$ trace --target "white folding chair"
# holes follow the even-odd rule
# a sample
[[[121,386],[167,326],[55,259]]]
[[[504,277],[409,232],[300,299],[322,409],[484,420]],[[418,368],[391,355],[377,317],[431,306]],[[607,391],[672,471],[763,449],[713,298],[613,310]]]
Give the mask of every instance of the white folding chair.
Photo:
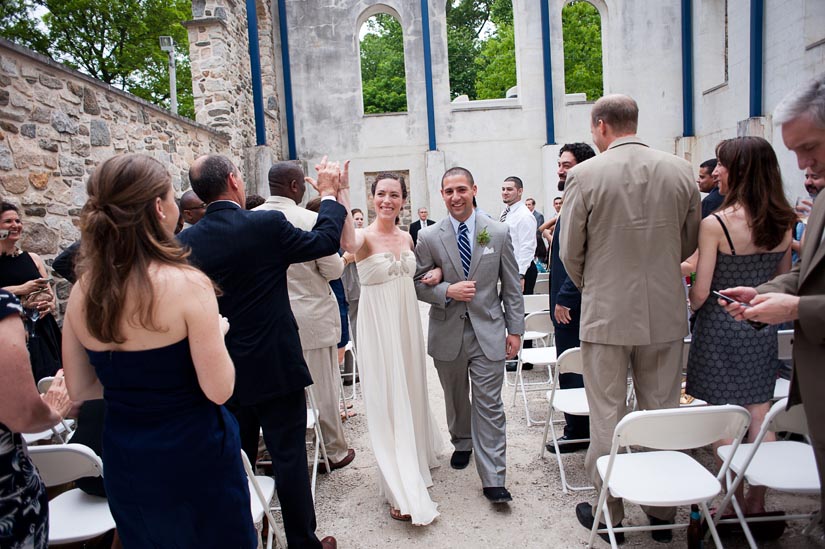
[[[331,472],[330,462],[327,455],[325,444],[319,421],[320,412],[315,400],[314,393],[311,386],[307,386],[305,390],[308,405],[307,410],[307,422],[306,427],[307,431],[312,431],[314,435],[314,444],[312,464],[311,484],[311,488],[313,500],[315,499],[315,493],[319,462],[319,456],[322,455],[327,472]]]
[[[534,293],[539,294],[549,294],[550,290],[550,284],[548,278],[537,278],[534,288]]]
[[[105,497],[92,496],[76,488],[60,494],[49,502],[49,544],[62,544],[78,542],[95,538],[116,527]],[[103,475],[102,461],[90,448],[79,444],[62,444],[58,445],[34,446],[27,450],[45,485],[49,487],[63,484],[85,477],[98,477]]]
[[[518,353],[515,377],[515,385],[513,391],[512,405],[514,407],[519,390],[521,392],[528,426],[543,424],[540,420],[533,420],[530,414],[526,392],[546,389],[552,384],[553,376],[551,368],[556,362],[556,348],[550,344],[554,330],[549,311],[545,310],[528,314],[525,318],[525,339],[533,341],[534,346],[530,348],[521,348]],[[530,363],[536,366],[547,366],[547,380],[528,382],[524,380],[523,369],[523,363]],[[542,346],[535,346],[538,344],[545,344]]]
[[[535,293],[533,294],[523,296],[524,304],[524,313],[529,314],[535,312],[547,310],[549,309],[549,293]]]
[[[522,336],[522,344],[527,341],[542,340],[545,346],[552,345],[552,335],[555,331],[551,320],[548,325],[542,322],[539,328],[532,330],[525,325],[525,332]],[[530,314],[543,311],[547,311],[549,307],[549,294],[533,294],[523,296],[525,319],[525,323]],[[517,378],[514,374],[512,382],[508,377],[505,369],[505,384],[508,386],[516,386],[518,382]]]
[[[551,390],[547,392],[548,408],[548,413],[541,445],[540,457],[544,457],[547,441],[548,431],[552,436],[552,440],[559,468],[563,491],[566,495],[570,490],[577,491],[596,489],[594,486],[572,486],[567,481],[566,476],[555,428],[555,423],[552,419],[554,411],[579,416],[589,416],[590,411],[584,388],[559,389],[559,375],[565,373],[582,374],[582,362],[580,348],[576,347],[566,350],[559,356],[557,361]],[[568,441],[572,443],[587,442],[589,438]]]
[[[780,361],[792,361],[793,338],[794,330],[779,330],[777,334],[778,342],[778,352],[777,356]],[[776,380],[775,388],[773,396],[773,400],[778,400],[789,396],[790,388],[790,381],[781,377]]]
[[[742,443],[737,450],[734,445],[722,446],[716,451],[721,459],[731,460],[730,470],[726,476],[727,495],[719,508],[724,510],[731,501],[738,519],[721,520],[719,512],[715,518],[716,523],[739,522],[752,549],[757,547],[747,523],[783,520],[810,519],[806,531],[810,529],[819,513],[749,518],[745,518],[735,494],[740,483],[745,479],[751,485],[764,486],[772,490],[810,495],[820,495],[821,489],[813,448],[808,444],[791,440],[763,441],[768,432],[784,431],[808,436],[808,428],[803,406],[797,405],[786,411],[787,397],[773,404],[764,421],[753,443]],[[735,473],[736,479],[732,479],[731,472]]]
[[[273,536],[275,540],[275,547],[287,547],[284,537],[272,514],[270,506],[275,493],[275,480],[269,476],[255,476],[248,458],[245,453],[241,451],[242,459],[248,480],[250,494],[251,512],[259,538],[259,548],[262,543],[261,531],[264,516],[267,519],[268,529],[266,548],[272,549]]]
[[[687,523],[614,528],[606,502],[607,494],[641,505],[663,507],[699,504],[717,548],[722,545],[707,503],[720,493],[725,475],[730,464],[730,459],[726,459],[716,477],[686,453],[678,451],[706,446],[720,439],[734,439],[734,450],[746,434],[750,421],[750,415],[746,409],[733,405],[724,405],[639,411],[629,413],[616,425],[610,454],[597,459],[597,468],[603,483],[594,515],[594,523],[587,546],[592,547],[596,534],[607,533],[613,548],[617,547],[615,532],[673,529],[687,527]],[[628,448],[632,445],[646,447],[655,450],[622,454],[618,453],[620,447]],[[600,530],[599,523],[604,512],[606,528]]]

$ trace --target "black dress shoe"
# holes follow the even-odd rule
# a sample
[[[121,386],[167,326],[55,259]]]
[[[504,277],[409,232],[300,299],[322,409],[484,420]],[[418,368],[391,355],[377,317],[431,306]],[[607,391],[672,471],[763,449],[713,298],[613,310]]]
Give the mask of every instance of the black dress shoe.
[[[651,536],[655,541],[663,543],[671,543],[673,536],[673,531],[669,529],[667,530],[651,530]],[[673,525],[674,521],[663,520],[648,514],[648,518],[651,526],[668,525]]]
[[[483,492],[484,496],[491,502],[497,504],[506,503],[512,501],[512,497],[509,491],[504,487],[484,487]]]
[[[563,454],[575,452],[579,450],[586,449],[590,446],[588,441],[580,442],[569,442],[571,438],[565,435],[557,439],[559,446],[559,453]],[[552,442],[546,443],[546,448],[550,453],[555,453],[555,447]],[[571,439],[575,440],[575,437]]]
[[[591,503],[583,502],[576,505],[576,516],[581,525],[590,530],[592,530],[594,519]],[[615,532],[616,544],[623,544],[625,540],[624,532]],[[599,537],[610,544],[609,533],[599,533]],[[607,526],[603,523],[599,523],[599,529],[603,529]],[[623,527],[621,522],[614,527]]]
[[[459,470],[466,468],[469,464],[470,458],[472,451],[459,451],[457,450],[453,452],[450,462],[451,468]]]
[[[532,363],[527,363],[526,362],[522,363],[522,370],[525,371],[533,370],[534,366]]]

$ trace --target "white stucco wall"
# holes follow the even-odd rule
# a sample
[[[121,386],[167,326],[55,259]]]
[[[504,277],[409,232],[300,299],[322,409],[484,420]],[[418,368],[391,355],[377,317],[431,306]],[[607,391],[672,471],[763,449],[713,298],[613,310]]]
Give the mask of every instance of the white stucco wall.
[[[519,98],[454,104],[450,102],[445,13],[445,0],[429,0],[435,122],[438,151],[429,153],[420,3],[414,0],[340,0],[328,3],[287,0],[287,8],[298,156],[311,168],[324,153],[335,159],[352,158],[353,206],[364,208],[368,197],[363,186],[363,172],[409,169],[412,209],[427,205],[436,219],[446,214],[438,193],[438,177],[444,168],[460,165],[472,170],[479,186],[479,206],[495,216],[500,210],[500,183],[506,176],[517,175],[525,181],[525,195],[536,198],[539,210],[547,212],[556,190],[557,147],[566,142],[589,141],[589,104],[573,104],[565,97],[561,11],[565,0],[549,0],[556,144],[546,145],[540,3],[536,0],[514,0]],[[734,137],[748,118],[749,90],[750,7],[748,2],[728,1],[727,83],[719,76],[724,63],[724,25],[713,31],[702,25],[703,10],[719,9],[725,0],[693,0],[695,138],[682,140],[682,62],[680,0],[590,0],[602,14],[605,93],[626,93],[634,97],[640,105],[639,135],[653,147],[685,155],[695,166],[711,156],[719,139]],[[821,16],[819,4],[810,0],[769,0],[765,1],[764,49],[764,114],[769,114],[787,92],[825,69],[825,45],[815,45],[817,26],[805,25],[805,17]],[[362,22],[379,10],[398,16],[404,33],[408,113],[364,116],[361,95],[358,34]],[[764,136],[773,142],[781,162],[789,199],[802,192],[800,172],[768,118],[749,125],[752,132],[764,126]],[[706,65],[716,70],[708,77]]]

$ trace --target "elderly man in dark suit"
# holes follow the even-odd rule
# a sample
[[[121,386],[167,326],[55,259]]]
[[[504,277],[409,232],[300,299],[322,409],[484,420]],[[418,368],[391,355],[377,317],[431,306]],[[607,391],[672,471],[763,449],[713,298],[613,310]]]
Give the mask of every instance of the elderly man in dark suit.
[[[413,241],[413,246],[415,246],[417,242],[418,232],[422,229],[432,225],[436,223],[428,218],[428,209],[422,206],[418,211],[419,219],[416,221],[410,224],[409,231]]]
[[[728,305],[726,309],[738,319],[747,319],[773,324],[794,321],[793,368],[789,405],[803,403],[816,460],[821,484],[825,485],[825,405],[822,397],[825,392],[825,376],[823,372],[823,358],[825,354],[825,199],[819,197],[808,220],[800,254],[801,260],[790,271],[756,288],[740,287],[722,290],[724,294],[751,305],[747,308],[736,304]],[[774,114],[774,121],[782,126],[782,135],[785,145],[796,154],[800,170],[810,168],[816,173],[825,173],[825,74],[792,92],[780,103]],[[821,508],[825,508],[825,491],[821,495]]]
[[[223,293],[218,299],[221,314],[228,318],[231,326],[225,342],[236,369],[236,385],[230,408],[239,421],[242,446],[252,460],[257,454],[259,424],[272,458],[278,494],[282,505],[285,531],[289,547],[335,548],[337,543],[331,536],[319,541],[315,534],[316,520],[306,463],[305,444],[306,410],[304,388],[313,383],[303,357],[297,326],[290,308],[285,273],[290,265],[334,254],[339,249],[342,226],[348,210],[335,200],[340,184],[337,164],[322,165],[317,182],[323,199],[317,222],[310,233],[297,229],[278,211],[245,211],[245,186],[236,167],[224,156],[210,155],[196,159],[190,169],[190,180],[195,191],[208,205],[206,214],[200,222],[180,235],[181,242],[190,248],[192,262],[211,277]]]

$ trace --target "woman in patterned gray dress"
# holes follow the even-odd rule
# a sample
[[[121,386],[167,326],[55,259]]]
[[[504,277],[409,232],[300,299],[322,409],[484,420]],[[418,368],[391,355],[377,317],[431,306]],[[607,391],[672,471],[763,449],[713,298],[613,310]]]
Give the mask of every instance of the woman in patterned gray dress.
[[[748,409],[753,417],[747,439],[751,442],[760,429],[774,391],[777,369],[777,344],[776,327],[755,327],[747,323],[735,321],[710,295],[710,291],[739,286],[756,286],[791,268],[791,232],[796,216],[785,198],[776,155],[768,142],[760,137],[741,137],[722,141],[717,147],[717,166],[713,173],[725,198],[718,211],[704,219],[700,226],[696,282],[690,290],[690,303],[696,317],[687,369],[686,393],[712,404],[738,404]],[[764,513],[764,487],[752,487],[744,501],[745,513]],[[719,440],[716,446],[730,442]]]
[[[0,348],[2,352],[0,363],[0,548],[46,548],[48,544],[48,502],[45,489],[28,455],[20,433],[42,431],[58,423],[71,406],[60,371],[48,393],[41,398],[36,388],[27,351],[25,330],[21,319],[22,307],[16,297],[4,290],[0,290]]]

